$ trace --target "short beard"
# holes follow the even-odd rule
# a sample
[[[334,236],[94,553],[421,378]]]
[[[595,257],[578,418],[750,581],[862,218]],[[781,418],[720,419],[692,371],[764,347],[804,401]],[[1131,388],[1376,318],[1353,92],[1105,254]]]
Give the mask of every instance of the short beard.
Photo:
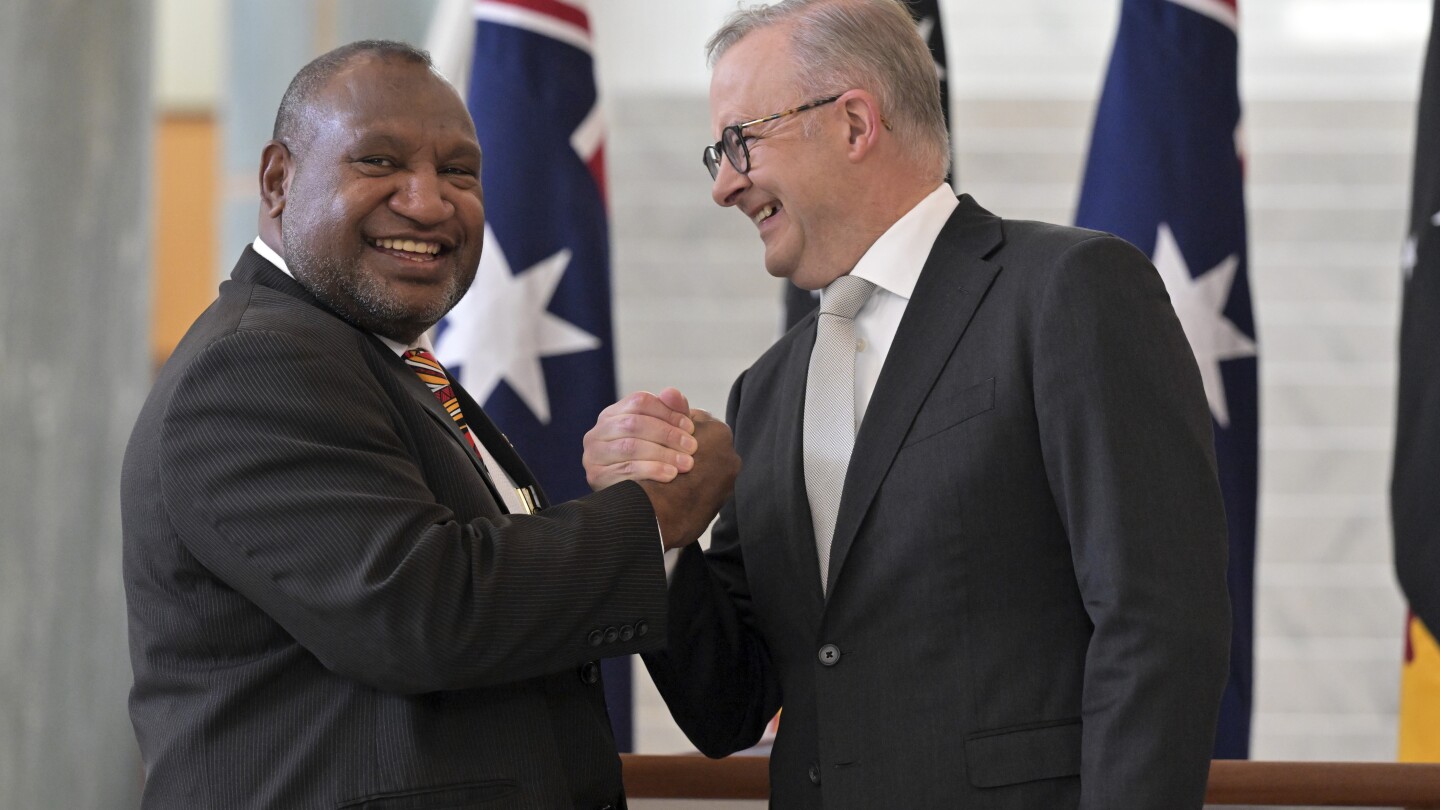
[[[469,285],[467,281],[453,275],[447,280],[444,295],[435,305],[419,311],[406,308],[388,292],[384,283],[361,271],[358,260],[316,255],[301,245],[292,243],[282,231],[287,264],[297,281],[325,305],[341,317],[362,329],[408,345],[437,322],[459,302]]]

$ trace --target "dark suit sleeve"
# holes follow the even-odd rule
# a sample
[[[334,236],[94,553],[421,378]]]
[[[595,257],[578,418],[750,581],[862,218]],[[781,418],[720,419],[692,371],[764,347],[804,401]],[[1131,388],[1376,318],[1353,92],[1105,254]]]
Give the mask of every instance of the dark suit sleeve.
[[[217,341],[197,357],[175,390],[160,431],[161,485],[172,523],[191,553],[215,575],[254,602],[331,670],[390,692],[422,692],[479,687],[554,672],[602,655],[626,654],[657,646],[665,631],[664,580],[655,515],[639,485],[625,484],[533,515],[459,521],[451,508],[437,500],[401,433],[395,405],[369,369],[359,346],[316,345],[273,331],[240,331]],[[614,643],[593,644],[595,629],[641,622],[652,632]]]
[[[1193,355],[1158,274],[1141,253],[1117,238],[1100,236],[1077,244],[1064,253],[1043,297],[1034,349],[1035,399],[1047,475],[1071,544],[1078,584],[1094,628],[1087,654],[1083,689],[1082,808],[1198,808],[1202,803],[1221,692],[1226,676],[1230,619],[1225,577],[1227,545],[1223,506],[1216,476],[1210,416]]]
[[[764,643],[755,628],[733,498],[724,505],[711,531],[710,549],[703,553],[697,543],[684,549],[672,573],[669,589],[670,628],[666,650],[642,656],[676,723],[701,753],[718,758],[755,745],[780,705],[780,686]],[[726,420],[735,426],[744,375],[733,385]]]

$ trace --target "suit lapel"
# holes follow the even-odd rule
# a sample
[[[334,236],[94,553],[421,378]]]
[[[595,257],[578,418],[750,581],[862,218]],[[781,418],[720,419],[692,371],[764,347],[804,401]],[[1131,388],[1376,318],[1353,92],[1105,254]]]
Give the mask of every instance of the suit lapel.
[[[480,458],[469,446],[458,426],[432,391],[402,359],[372,335],[367,335],[373,348],[385,358],[386,366],[394,371],[400,378],[405,391],[451,438],[461,446],[471,463],[486,482],[491,494],[501,511],[505,511],[504,501]],[[474,432],[474,426],[467,405],[474,402],[467,395],[461,402],[462,411]],[[452,379],[451,384],[458,393],[459,387]],[[477,405],[475,411],[480,412]]]
[[[519,488],[532,488],[537,496],[537,508],[546,508],[549,504],[538,481],[509,440],[491,420],[480,405],[461,387],[451,381],[473,435],[479,443],[485,447],[511,481]]]
[[[985,259],[1002,241],[1001,221],[965,195],[943,228],[923,268],[886,359],[856,438],[842,495],[832,547],[827,588],[832,594],[858,530],[916,415],[934,385],[1001,266]]]
[[[422,409],[459,443],[485,481],[500,511],[505,511],[504,502],[480,459],[469,447],[458,427],[435,396],[404,361],[374,335],[366,334],[371,349],[380,355],[385,366],[399,377],[403,388]],[[237,282],[258,284],[291,295],[340,320],[344,320],[312,295],[297,281],[264,258],[250,246],[246,246],[231,277]],[[486,446],[515,482],[521,486],[534,485],[533,478],[508,443],[504,442],[486,442]],[[500,435],[473,400],[452,379],[452,385],[460,398],[462,410],[473,431],[482,422],[488,433]],[[502,445],[509,453],[504,457],[495,450]],[[515,473],[523,469],[524,483]],[[476,432],[477,441],[484,441],[483,434]]]

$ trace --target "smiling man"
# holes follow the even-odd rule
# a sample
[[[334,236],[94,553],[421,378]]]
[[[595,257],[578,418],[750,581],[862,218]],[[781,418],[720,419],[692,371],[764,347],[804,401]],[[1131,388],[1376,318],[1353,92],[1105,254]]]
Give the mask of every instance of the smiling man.
[[[549,508],[517,453],[433,357],[426,331],[460,299],[477,273],[484,225],[480,146],[460,96],[432,70],[427,54],[400,43],[367,41],[340,48],[307,65],[289,85],[260,161],[260,234],[163,368],[133,432],[123,471],[124,564],[134,673],[130,712],[146,767],[145,807],[612,808],[625,804],[596,658],[659,648],[668,634],[661,549],[694,541],[728,494],[738,465],[723,423],[675,416],[672,462],[691,472],[670,484],[629,484]]]
[[[1225,520],[1214,465],[1210,419],[1197,367],[1159,276],[1140,251],[1108,234],[1000,218],[944,184],[949,150],[933,63],[904,6],[895,0],[788,0],[737,12],[712,39],[711,126],[717,142],[703,151],[714,201],[756,224],[768,272],[822,293],[820,310],[787,333],[734,383],[727,413],[744,467],[704,554],[695,546],[682,551],[670,583],[670,646],[644,658],[677,721],[702,752],[719,757],[753,745],[783,704],[769,772],[774,807],[1196,810],[1201,806],[1228,653]],[[595,487],[646,474],[671,475],[669,435],[684,398],[634,396],[608,409],[586,439],[587,474]]]

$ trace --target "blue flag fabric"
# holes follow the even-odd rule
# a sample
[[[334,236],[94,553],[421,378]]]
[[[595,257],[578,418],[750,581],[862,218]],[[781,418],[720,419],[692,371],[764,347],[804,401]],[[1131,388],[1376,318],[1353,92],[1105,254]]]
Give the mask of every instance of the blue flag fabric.
[[[1254,573],[1258,476],[1258,395],[1255,333],[1247,275],[1246,229],[1239,138],[1241,114],[1237,78],[1237,17],[1235,0],[1125,0],[1107,77],[1097,113],[1076,224],[1117,234],[1147,253],[1161,273],[1197,359],[1214,421],[1216,451],[1229,531],[1229,585],[1234,621],[1229,682],[1223,699],[1215,749],[1216,758],[1248,758],[1252,701]]]
[[[483,151],[482,174],[487,222],[482,260],[472,289],[436,329],[436,354],[519,450],[553,504],[589,493],[581,462],[582,437],[616,394],[612,337],[608,229],[604,192],[603,133],[591,53],[588,17],[576,0],[480,0],[473,5],[474,41],[467,100]],[[606,693],[619,749],[632,750],[630,658],[604,661]]]

